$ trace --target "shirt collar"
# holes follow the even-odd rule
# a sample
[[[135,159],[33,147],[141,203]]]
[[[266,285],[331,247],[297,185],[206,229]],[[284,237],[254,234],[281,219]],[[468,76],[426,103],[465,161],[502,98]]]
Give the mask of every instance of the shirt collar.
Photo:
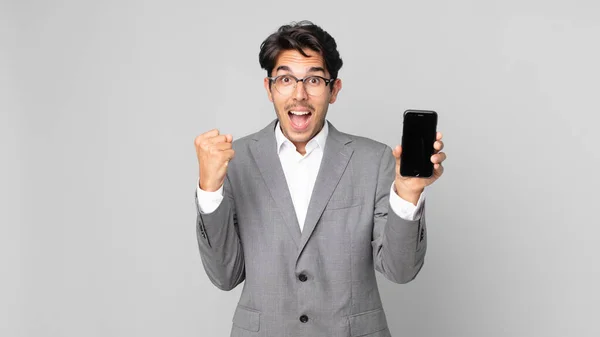
[[[329,127],[328,122],[326,119],[323,128],[307,143],[306,148],[306,153],[308,153],[315,148],[320,148],[324,150],[327,138],[329,131]],[[275,127],[275,133],[278,155],[282,149],[284,144],[288,144],[295,149],[294,144],[288,139],[285,136],[281,130],[279,123],[278,120]]]

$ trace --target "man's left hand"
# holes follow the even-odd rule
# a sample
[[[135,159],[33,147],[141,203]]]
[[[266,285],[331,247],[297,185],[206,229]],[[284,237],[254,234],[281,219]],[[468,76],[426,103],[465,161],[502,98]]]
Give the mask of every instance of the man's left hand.
[[[397,145],[393,150],[393,154],[396,159],[395,181],[396,193],[403,199],[416,205],[425,187],[430,185],[438,179],[443,173],[444,169],[442,165],[443,161],[447,158],[445,152],[440,152],[444,146],[442,139],[443,136],[441,132],[436,132],[436,140],[434,143],[434,152],[431,157],[431,161],[434,165],[434,168],[432,176],[427,178],[413,177],[405,177],[400,175],[401,158],[402,149],[401,145]]]

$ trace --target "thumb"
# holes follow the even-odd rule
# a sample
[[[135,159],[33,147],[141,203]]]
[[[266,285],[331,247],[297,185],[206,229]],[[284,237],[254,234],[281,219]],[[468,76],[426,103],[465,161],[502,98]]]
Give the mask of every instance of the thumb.
[[[400,167],[400,159],[402,151],[402,147],[399,145],[397,145],[392,151],[394,158],[395,156],[397,169]]]
[[[233,139],[232,135],[231,134],[227,134],[226,137],[226,142],[231,143]]]
[[[402,151],[402,147],[399,145],[398,145],[392,150],[393,154],[396,159],[400,159],[400,156]]]

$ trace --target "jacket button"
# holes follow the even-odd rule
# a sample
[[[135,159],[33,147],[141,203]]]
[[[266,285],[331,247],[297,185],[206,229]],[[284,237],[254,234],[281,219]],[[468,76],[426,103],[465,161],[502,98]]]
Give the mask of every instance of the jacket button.
[[[301,317],[300,315],[300,320],[302,323],[306,323],[308,321],[308,317],[306,315],[302,315]]]
[[[304,274],[300,274],[298,277],[298,279],[302,282],[308,281],[307,280],[307,276]]]

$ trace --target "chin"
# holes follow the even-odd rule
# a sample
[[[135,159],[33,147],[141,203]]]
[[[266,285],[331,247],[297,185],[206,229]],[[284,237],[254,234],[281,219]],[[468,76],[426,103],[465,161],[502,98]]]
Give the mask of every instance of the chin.
[[[311,137],[313,135],[312,128],[309,127],[307,130],[303,131],[300,132],[293,129],[293,128],[288,127],[284,129],[284,133],[291,141],[296,142],[307,142]]]

